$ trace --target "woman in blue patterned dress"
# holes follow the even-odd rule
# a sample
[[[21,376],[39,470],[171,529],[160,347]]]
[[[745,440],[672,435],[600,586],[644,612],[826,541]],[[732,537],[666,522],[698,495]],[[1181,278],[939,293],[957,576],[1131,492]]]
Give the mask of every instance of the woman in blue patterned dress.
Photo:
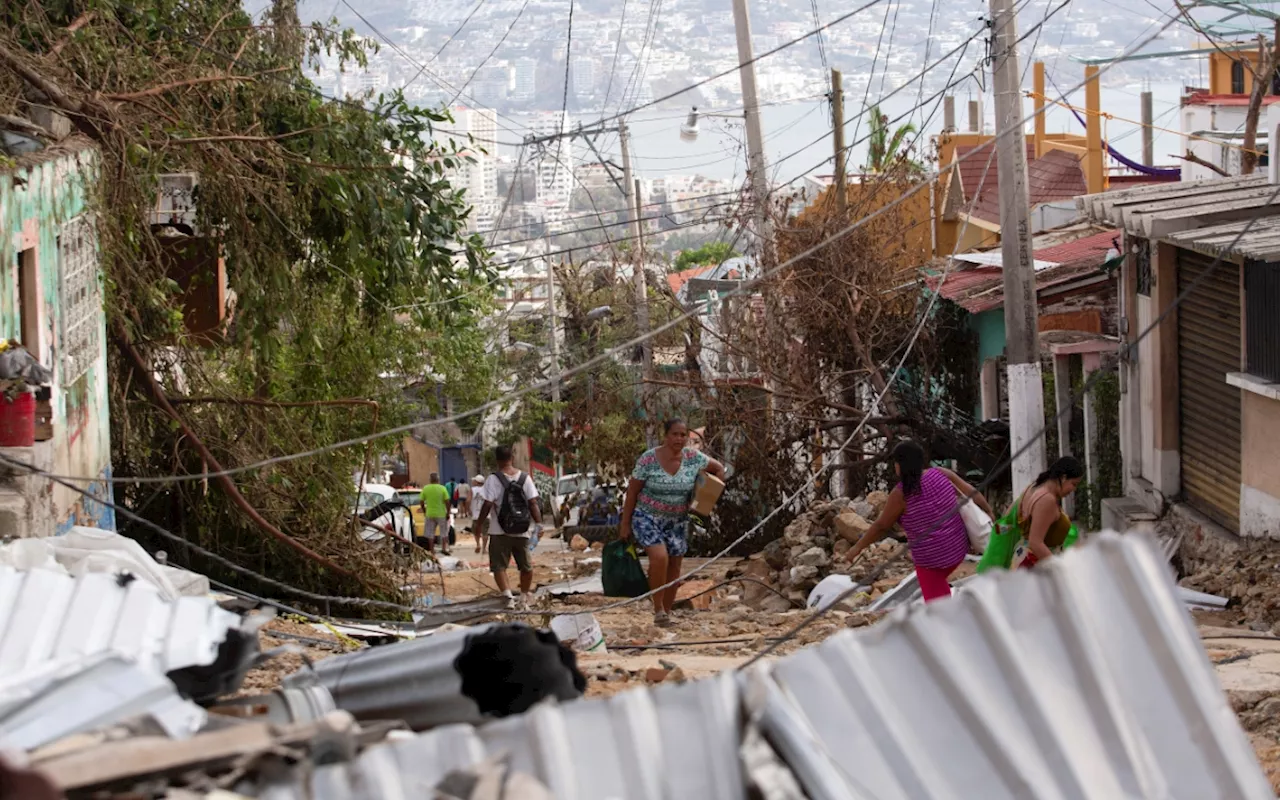
[[[689,548],[687,540],[689,505],[697,477],[704,470],[724,480],[723,464],[687,446],[689,432],[685,421],[674,419],[665,422],[663,444],[642,454],[637,461],[629,482],[618,535],[624,540],[634,537],[636,544],[645,549],[649,563],[649,585],[652,590],[679,578],[683,557]],[[673,585],[652,596],[656,625],[670,625],[670,613],[675,600],[677,587]]]

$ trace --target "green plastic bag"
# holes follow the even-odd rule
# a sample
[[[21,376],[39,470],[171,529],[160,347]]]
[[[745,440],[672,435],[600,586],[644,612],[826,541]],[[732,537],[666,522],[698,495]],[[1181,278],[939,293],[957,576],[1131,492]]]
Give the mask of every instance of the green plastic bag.
[[[1019,502],[1015,502],[1010,510],[1002,517],[995,522],[987,546],[975,571],[980,574],[993,568],[1008,569],[1017,546],[1022,537],[1020,526],[1018,522],[1018,510]]]
[[[605,545],[602,554],[602,580],[605,597],[638,597],[649,590],[648,581],[640,562],[634,543],[628,541],[616,540]]]
[[[996,521],[986,549],[976,569],[979,574],[994,568],[1009,569],[1016,554],[1020,548],[1025,548],[1025,539],[1018,520],[1018,510],[1019,502],[1015,502],[1007,514]],[[1073,522],[1061,546],[1053,550],[1058,553],[1070,548],[1078,541],[1079,533],[1077,525]]]

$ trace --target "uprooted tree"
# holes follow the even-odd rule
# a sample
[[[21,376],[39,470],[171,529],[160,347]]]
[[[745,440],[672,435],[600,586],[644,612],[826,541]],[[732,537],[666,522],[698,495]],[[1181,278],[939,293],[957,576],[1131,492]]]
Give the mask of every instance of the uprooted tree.
[[[348,65],[364,64],[370,44],[349,32],[299,24],[294,0],[278,0],[257,20],[237,0],[66,0],[6,4],[0,14],[0,112],[49,140],[51,133],[30,122],[39,109],[55,109],[99,148],[101,167],[94,212],[107,291],[113,461],[116,476],[177,478],[250,465],[278,455],[311,451],[411,419],[402,389],[429,376],[461,405],[482,401],[492,381],[477,320],[490,299],[484,287],[493,277],[479,240],[465,234],[466,201],[446,177],[462,155],[433,143],[432,130],[447,114],[413,107],[398,93],[357,102],[325,100],[303,74],[309,58],[335,52]],[[371,467],[365,447],[357,445],[222,477],[151,484],[117,483],[115,500],[182,538],[254,570],[314,592],[398,597],[391,547],[361,543],[351,516],[351,477]],[[222,325],[193,337],[183,314],[184,294],[171,273],[173,238],[206,244],[224,259],[232,303]],[[197,175],[194,225],[152,225],[161,174]],[[123,518],[122,530],[182,562],[253,591],[261,586]]]

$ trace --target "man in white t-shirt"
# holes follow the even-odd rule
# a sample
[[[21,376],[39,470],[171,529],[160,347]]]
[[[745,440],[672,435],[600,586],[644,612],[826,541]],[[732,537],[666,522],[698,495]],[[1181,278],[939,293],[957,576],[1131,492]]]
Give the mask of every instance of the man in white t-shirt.
[[[475,475],[472,479],[469,488],[470,496],[468,529],[472,534],[475,541],[475,553],[484,553],[488,552],[488,536],[478,522],[484,501],[480,494],[481,489],[485,483],[485,478],[481,475]]]
[[[509,588],[506,573],[510,560],[514,557],[520,577],[520,606],[527,608],[531,600],[533,573],[529,544],[530,536],[540,532],[542,521],[537,489],[531,478],[514,467],[511,447],[500,446],[494,451],[499,470],[488,477],[482,486],[475,491],[475,497],[483,502],[474,528],[483,532],[487,519],[488,524],[490,567],[498,588],[507,599],[508,608],[517,608],[517,602]],[[514,487],[522,490],[531,520],[526,530],[507,532],[500,523],[499,518],[506,488],[498,472]]]

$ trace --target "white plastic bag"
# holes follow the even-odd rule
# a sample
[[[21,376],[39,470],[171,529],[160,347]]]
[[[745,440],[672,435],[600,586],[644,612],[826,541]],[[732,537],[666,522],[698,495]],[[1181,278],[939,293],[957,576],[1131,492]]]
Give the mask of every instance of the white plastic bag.
[[[972,549],[978,553],[985,552],[993,525],[992,519],[971,500],[962,504],[960,512]]]
[[[599,623],[591,613],[557,615],[551,619],[550,627],[560,641],[570,645],[577,653],[607,653],[603,632]]]
[[[832,574],[825,578],[815,586],[807,599],[807,607],[811,609],[824,609],[836,601],[840,595],[854,587],[854,581],[850,576],[842,574]],[[853,598],[846,598],[847,602]]]

